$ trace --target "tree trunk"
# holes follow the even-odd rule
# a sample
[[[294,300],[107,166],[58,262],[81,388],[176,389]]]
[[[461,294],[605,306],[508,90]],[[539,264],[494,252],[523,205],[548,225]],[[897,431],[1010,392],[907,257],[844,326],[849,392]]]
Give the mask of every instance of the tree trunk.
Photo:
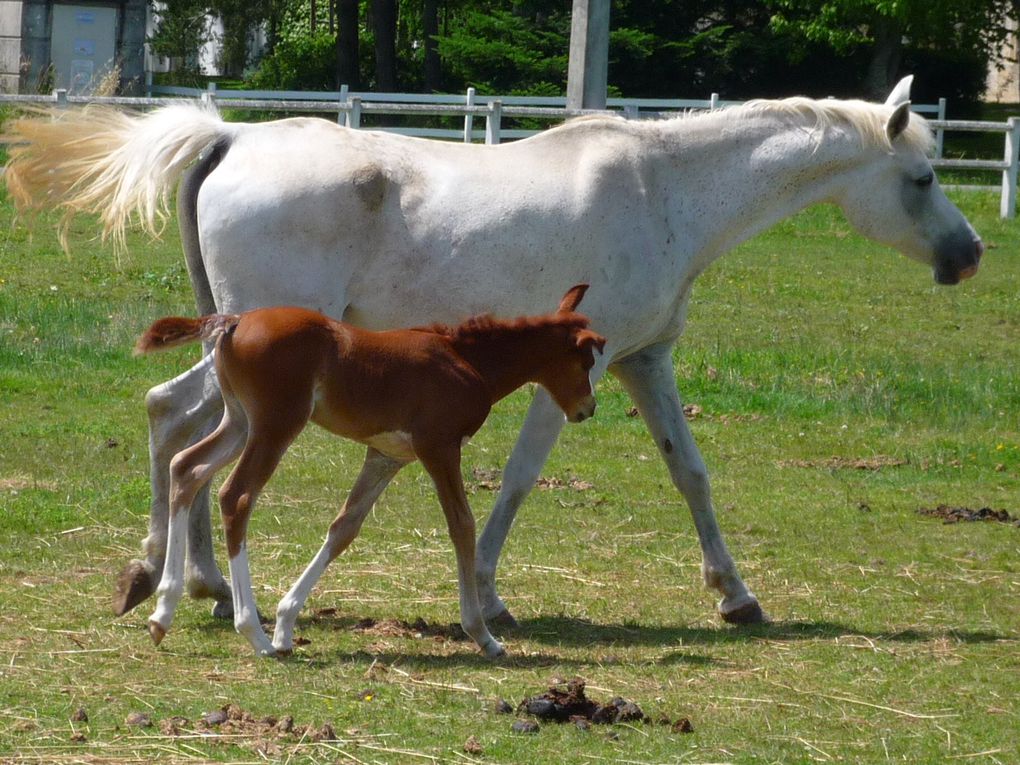
[[[376,90],[380,92],[395,92],[397,88],[396,67],[396,43],[397,9],[396,0],[372,0],[372,21],[375,40],[375,54]]]
[[[896,20],[881,16],[873,27],[875,42],[868,68],[865,86],[867,93],[874,101],[884,101],[896,79],[902,54],[902,25]]]
[[[337,21],[338,25],[337,44],[337,87],[347,84],[354,91],[360,90],[361,84],[359,73],[359,0],[337,0]]]
[[[426,92],[439,92],[442,87],[442,78],[441,65],[436,38],[439,33],[439,0],[424,0],[423,5],[424,59],[424,87]]]

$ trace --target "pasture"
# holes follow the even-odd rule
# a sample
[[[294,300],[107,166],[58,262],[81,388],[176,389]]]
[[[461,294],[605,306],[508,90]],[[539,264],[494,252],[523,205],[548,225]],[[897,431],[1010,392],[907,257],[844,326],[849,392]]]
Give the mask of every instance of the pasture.
[[[954,196],[990,248],[978,277],[955,288],[935,287],[928,269],[856,236],[835,209],[814,207],[719,260],[696,285],[687,333],[677,352],[679,386],[711,474],[719,520],[741,572],[775,623],[747,629],[722,625],[699,573],[701,555],[687,510],[625,394],[611,377],[600,383],[597,417],[566,429],[512,533],[500,569],[500,590],[521,623],[515,632],[500,631],[510,657],[491,663],[466,642],[394,624],[398,620],[444,627],[458,617],[454,556],[433,490],[420,466],[404,469],[380,500],[359,539],[329,570],[296,625],[300,648],[285,661],[258,660],[229,623],[212,620],[206,602],[182,601],[172,631],[157,650],[145,631],[152,600],[120,619],[109,613],[113,579],[145,534],[148,512],[145,390],[192,364],[194,348],[142,359],[130,356],[135,337],[157,316],[195,311],[174,225],[158,243],[136,236],[118,264],[87,219],[75,222],[72,255],[62,254],[46,218],[29,235],[3,200],[0,251],[0,762],[218,761],[595,763],[1017,762],[1020,756],[1020,527],[996,522],[946,524],[917,510],[944,505],[1020,512],[1020,233],[1015,222],[998,220],[995,195]],[[360,465],[363,450],[311,428],[294,445],[257,508],[248,537],[256,599],[267,616],[318,548]],[[592,698],[626,697],[652,718],[689,718],[693,733],[641,722],[581,728],[550,723],[533,735],[510,731],[515,717],[495,712],[497,699],[517,703],[573,676],[585,678]],[[502,402],[463,455],[479,529],[529,400],[525,390]],[[255,725],[199,723],[202,715],[231,704],[258,719],[291,717],[306,733],[276,733]],[[144,713],[153,726],[129,725]]]

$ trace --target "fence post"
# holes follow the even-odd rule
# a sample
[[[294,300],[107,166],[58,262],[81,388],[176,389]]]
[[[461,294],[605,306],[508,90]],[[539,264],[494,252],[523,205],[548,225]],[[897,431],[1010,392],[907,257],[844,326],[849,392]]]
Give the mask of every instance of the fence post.
[[[346,103],[348,99],[349,87],[347,84],[342,84],[339,91],[338,102],[339,105],[337,121],[338,125],[348,125],[348,113],[346,107]]]
[[[1018,166],[1018,159],[1020,159],[1020,117],[1010,117],[1007,121],[1010,130],[1005,134],[1005,141],[1004,160],[1008,166],[1003,170],[1000,212],[1000,218],[1014,218],[1016,213]]]
[[[347,123],[348,127],[355,129],[360,128],[361,110],[361,105],[362,101],[360,97],[350,97],[350,111],[348,112]]]
[[[150,69],[145,72],[145,93],[146,97],[152,97],[153,73]]]
[[[710,102],[709,109],[712,110],[719,108],[719,93],[714,92],[710,94]]]
[[[465,114],[464,122],[463,143],[472,143],[473,117],[472,113]],[[465,105],[469,108],[474,106],[476,90],[474,87],[469,87],[466,92],[466,96]]]
[[[939,127],[936,132],[935,159],[943,159],[944,128]],[[944,97],[939,99],[938,106],[937,119],[941,121],[946,120],[946,100]]]
[[[201,94],[201,101],[204,106],[211,106],[216,109],[216,96],[214,90],[207,90]]]
[[[501,100],[492,100],[489,105],[489,112],[486,119],[486,134],[485,143],[491,145],[495,145],[500,143],[501,114],[502,106]]]
[[[63,109],[68,107],[68,91],[65,89],[57,89],[53,91],[53,95],[57,108]]]

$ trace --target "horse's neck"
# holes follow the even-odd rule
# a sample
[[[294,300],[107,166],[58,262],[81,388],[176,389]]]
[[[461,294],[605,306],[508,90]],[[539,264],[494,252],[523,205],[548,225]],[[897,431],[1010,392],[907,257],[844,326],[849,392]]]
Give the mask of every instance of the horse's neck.
[[[451,341],[454,349],[482,378],[491,394],[493,404],[528,382],[536,382],[546,356],[544,352],[543,334],[549,331],[536,327],[494,329]]]
[[[862,161],[862,152],[856,138],[839,127],[816,132],[787,118],[766,115],[744,118],[724,115],[699,118],[686,125],[682,119],[666,129],[665,149],[683,182],[671,210],[673,229],[690,232],[698,270],[702,269],[714,259],[777,222],[814,203],[827,201],[846,178],[846,171]]]

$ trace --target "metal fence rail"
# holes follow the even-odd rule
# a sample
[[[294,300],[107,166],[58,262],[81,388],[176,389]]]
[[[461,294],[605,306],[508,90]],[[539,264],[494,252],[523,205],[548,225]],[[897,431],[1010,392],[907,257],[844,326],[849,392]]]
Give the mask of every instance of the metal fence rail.
[[[92,103],[147,109],[179,102],[182,97],[203,99],[222,108],[258,111],[335,114],[339,124],[360,129],[363,115],[454,117],[463,119],[463,128],[407,126],[372,127],[406,135],[471,142],[479,139],[490,145],[532,135],[540,130],[504,127],[503,119],[523,118],[553,121],[589,114],[617,114],[629,119],[660,118],[691,110],[710,110],[742,103],[721,100],[716,92],[705,99],[608,99],[606,110],[578,110],[566,108],[565,97],[496,96],[478,95],[472,87],[464,94],[354,93],[345,86],[336,92],[236,90],[218,90],[212,82],[207,90],[170,86],[154,86],[149,84],[147,97],[99,97],[71,95],[61,89],[50,95],[0,95],[0,103],[65,106]],[[968,184],[948,188],[1000,191],[1000,216],[1011,219],[1016,212],[1020,134],[1020,117],[1011,117],[1005,122],[945,120],[946,100],[941,98],[937,104],[913,104],[914,111],[935,116],[928,119],[937,136],[932,166],[947,169],[967,169],[1001,173],[1001,183],[997,186]],[[1004,134],[1003,160],[943,158],[945,131],[999,132]],[[476,116],[485,120],[485,130],[473,129]]]

